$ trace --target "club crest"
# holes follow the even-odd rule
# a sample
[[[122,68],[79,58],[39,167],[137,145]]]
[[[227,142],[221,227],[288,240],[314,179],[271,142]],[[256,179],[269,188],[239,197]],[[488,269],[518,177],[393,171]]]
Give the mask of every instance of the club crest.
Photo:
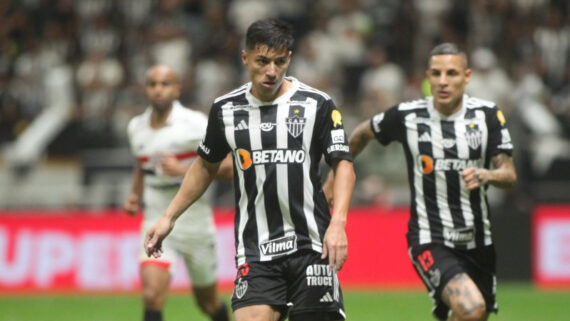
[[[435,269],[434,271],[429,271],[430,277],[430,281],[433,286],[438,287],[440,283],[441,277],[441,273],[439,269]]]
[[[294,116],[286,118],[286,123],[288,130],[288,131],[292,136],[296,138],[297,137],[303,132],[306,122],[306,118],[298,116],[299,115],[294,115]]]
[[[468,144],[471,149],[476,149],[481,145],[482,141],[482,132],[479,130],[478,125],[472,123],[468,125],[466,125],[466,131],[465,136]]]
[[[238,282],[235,287],[235,296],[239,299],[241,299],[245,294],[248,288],[248,283],[247,281],[240,278],[238,281]]]

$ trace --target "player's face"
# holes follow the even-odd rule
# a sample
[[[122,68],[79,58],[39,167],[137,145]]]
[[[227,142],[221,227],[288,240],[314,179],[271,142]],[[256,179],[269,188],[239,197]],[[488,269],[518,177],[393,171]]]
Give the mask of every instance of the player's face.
[[[154,108],[162,111],[167,109],[171,106],[173,101],[179,98],[180,92],[180,87],[175,73],[171,69],[158,67],[150,70],[147,74],[145,85],[145,93],[147,98],[153,107]]]
[[[254,49],[242,51],[242,63],[247,66],[250,79],[252,83],[252,94],[262,101],[272,101],[286,91],[285,86],[282,86],[285,74],[289,66],[291,57],[291,52],[285,48],[278,50],[269,47],[265,45],[257,45]]]
[[[430,58],[429,64],[426,75],[431,86],[434,102],[434,106],[437,110],[446,115],[450,115],[461,108],[462,98],[465,87],[470,80],[471,70],[467,68],[465,60],[459,55],[453,53],[448,55],[435,55]]]

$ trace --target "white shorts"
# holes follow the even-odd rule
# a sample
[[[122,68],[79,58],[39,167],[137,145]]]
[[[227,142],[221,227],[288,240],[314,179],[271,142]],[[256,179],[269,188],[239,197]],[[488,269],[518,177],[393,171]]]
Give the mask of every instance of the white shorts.
[[[163,254],[158,258],[150,258],[146,255],[143,244],[146,233],[146,229],[142,229],[140,260],[141,266],[148,264],[156,264],[165,268],[173,275],[175,271],[177,261],[180,257],[183,259],[193,287],[199,288],[212,285],[217,282],[218,274],[218,264],[215,233],[211,233],[199,235],[186,235],[182,236],[172,233],[163,241],[162,246]]]

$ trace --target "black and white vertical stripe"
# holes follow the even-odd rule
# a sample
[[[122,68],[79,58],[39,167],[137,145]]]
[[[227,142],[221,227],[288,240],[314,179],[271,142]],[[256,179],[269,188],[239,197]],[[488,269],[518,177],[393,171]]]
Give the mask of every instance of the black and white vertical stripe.
[[[467,189],[461,175],[462,170],[468,167],[490,168],[490,153],[511,153],[512,147],[508,133],[498,119],[498,109],[494,103],[470,97],[464,96],[464,105],[461,111],[448,117],[441,115],[434,109],[432,97],[400,104],[372,118],[371,127],[379,141],[383,144],[396,140],[403,144],[407,161],[412,200],[408,236],[410,244],[440,243],[450,247],[470,249],[481,246],[492,244],[488,205],[484,187],[471,191]],[[501,135],[505,136],[491,139],[490,135]],[[473,235],[471,239],[464,235]],[[507,143],[500,146],[496,143]],[[495,144],[490,147],[489,142]]]
[[[330,142],[330,133],[322,134],[333,127],[329,109],[334,106],[327,95],[301,83],[291,77],[294,87],[271,103],[261,102],[250,94],[250,83],[216,100],[211,111],[207,134],[199,153],[207,160],[218,162],[223,153],[233,152],[235,171],[234,181],[236,197],[235,231],[236,247],[236,262],[239,266],[247,261],[267,261],[302,249],[322,252],[322,237],[330,220],[329,210],[321,188],[321,178],[318,165]],[[262,249],[271,243],[282,244],[293,239],[282,251],[265,253]],[[294,160],[272,159],[271,154],[305,155]],[[328,155],[335,158],[350,159],[350,152]],[[293,248],[286,247],[292,244]]]

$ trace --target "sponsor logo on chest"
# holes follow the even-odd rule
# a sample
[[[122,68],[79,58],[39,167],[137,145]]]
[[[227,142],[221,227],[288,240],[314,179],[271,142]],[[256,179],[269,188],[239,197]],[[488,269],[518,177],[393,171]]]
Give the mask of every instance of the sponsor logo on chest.
[[[235,152],[235,156],[238,162],[238,165],[241,170],[247,170],[253,165],[276,164],[299,164],[304,162],[305,158],[305,150],[289,150],[285,149],[269,150],[262,150],[250,151],[243,149],[237,149]]]
[[[461,159],[445,158],[447,159],[435,158],[435,159],[428,155],[418,155],[418,164],[423,174],[429,174],[434,171],[458,171],[460,172],[467,168],[474,167],[479,167],[479,161],[472,159]]]

